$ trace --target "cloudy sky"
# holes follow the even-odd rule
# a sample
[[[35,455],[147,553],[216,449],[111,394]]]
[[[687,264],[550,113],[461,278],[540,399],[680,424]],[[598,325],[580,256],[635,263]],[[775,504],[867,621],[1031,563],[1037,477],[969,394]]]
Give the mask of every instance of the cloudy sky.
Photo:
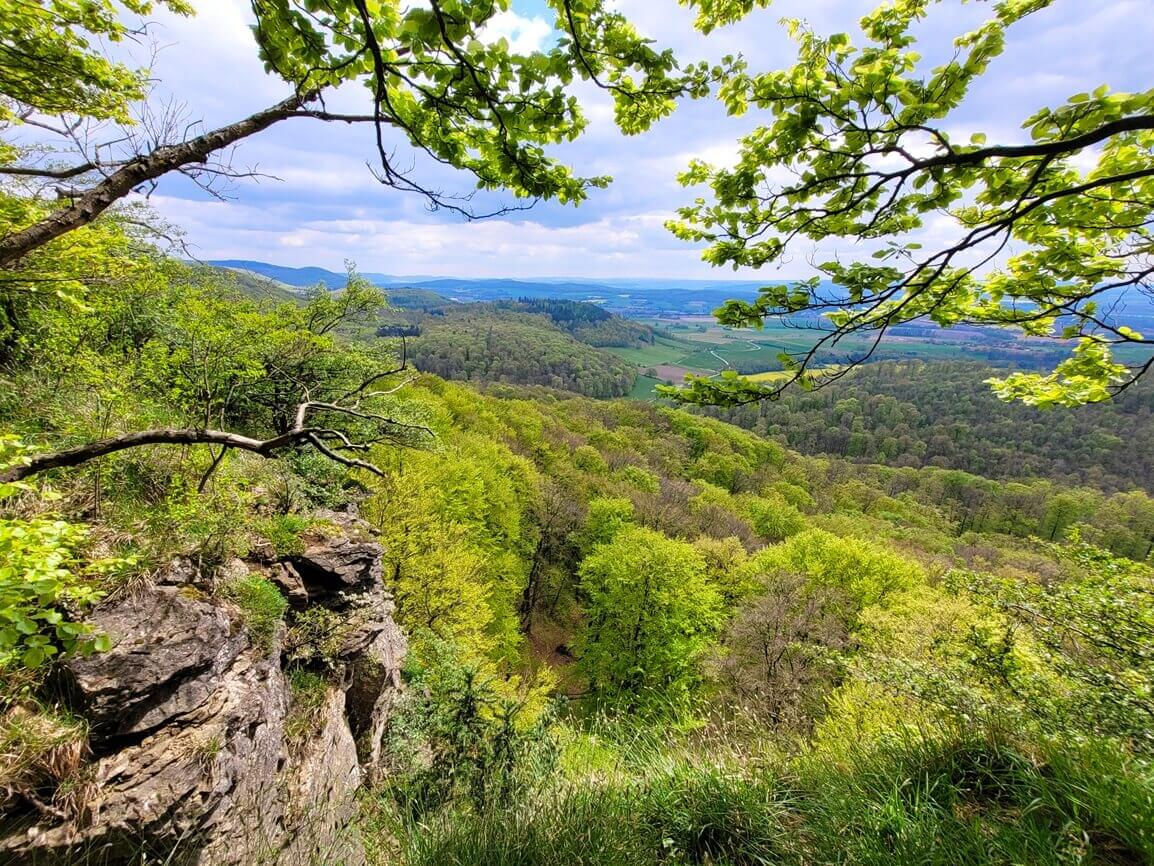
[[[337,269],[350,259],[363,271],[408,275],[545,277],[751,277],[752,273],[715,272],[700,261],[700,252],[668,235],[662,223],[694,194],[679,187],[674,176],[695,155],[723,163],[733,154],[735,138],[758,121],[756,115],[732,120],[711,100],[687,104],[644,136],[625,138],[615,130],[607,100],[592,88],[581,91],[592,123],[586,136],[558,152],[583,175],[611,174],[616,181],[579,208],[546,203],[514,217],[470,223],[448,213],[428,213],[421,199],[378,186],[365,164],[373,155],[372,128],[288,120],[242,145],[234,161],[279,178],[238,184],[222,203],[180,178],[163,182],[151,200],[157,211],[184,231],[192,252],[201,259],[242,258],[293,266],[314,265]],[[1154,0],[1060,0],[1016,29],[1006,54],[991,67],[988,82],[976,90],[958,122],[1002,142],[1022,139],[1019,122],[1038,108],[1107,82],[1119,90],[1146,89],[1154,80]],[[214,125],[233,121],[288,95],[286,85],[264,74],[249,31],[248,0],[198,0],[196,18],[160,17],[152,33],[161,49],[154,64],[158,98],[183,103],[190,119]],[[742,52],[755,70],[789,66],[793,54],[777,20],[784,16],[804,17],[821,32],[855,31],[857,18],[875,4],[870,0],[781,0],[737,26],[704,37],[692,30],[692,14],[671,0],[619,0],[619,5],[643,32],[690,60]],[[989,12],[990,4],[945,0],[922,29],[922,53],[931,58],[949,48],[949,39]],[[515,12],[503,14],[493,29],[524,50],[550,40],[549,17],[542,0],[514,0]],[[811,250],[802,249],[764,278],[783,279],[808,275]],[[438,173],[423,177],[439,189],[469,191],[469,178]],[[366,110],[359,90],[340,96],[341,108]]]

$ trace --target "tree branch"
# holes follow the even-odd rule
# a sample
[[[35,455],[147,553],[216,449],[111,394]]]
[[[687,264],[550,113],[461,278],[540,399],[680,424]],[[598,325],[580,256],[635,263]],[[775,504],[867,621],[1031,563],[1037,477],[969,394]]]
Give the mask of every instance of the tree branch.
[[[215,457],[201,484],[201,488],[229,449],[242,450],[272,459],[284,450],[304,444],[310,445],[332,460],[350,468],[361,469],[383,477],[384,472],[371,463],[343,456],[325,443],[325,439],[337,439],[345,450],[367,450],[372,443],[384,440],[401,441],[385,433],[362,444],[353,443],[345,433],[327,428],[306,426],[310,414],[314,412],[329,412],[376,422],[383,428],[417,432],[433,437],[433,431],[422,425],[400,422],[383,415],[359,409],[359,401],[353,406],[344,406],[338,403],[306,401],[297,408],[294,427],[284,433],[264,440],[226,431],[198,428],[163,428],[135,432],[102,440],[62,451],[34,456],[26,463],[0,470],[0,484],[19,481],[53,469],[73,467],[107,455],[138,447],[166,444],[205,444],[222,446],[221,454]],[[364,386],[352,393],[362,394]],[[373,376],[365,384],[380,378]]]
[[[203,163],[209,155],[268,128],[278,122],[292,116],[315,97],[315,92],[296,95],[239,121],[178,144],[159,146],[149,153],[136,157],[73,200],[70,204],[36,223],[0,239],[0,267],[9,265],[46,243],[68,232],[92,222],[106,210],[134,189],[178,168]]]

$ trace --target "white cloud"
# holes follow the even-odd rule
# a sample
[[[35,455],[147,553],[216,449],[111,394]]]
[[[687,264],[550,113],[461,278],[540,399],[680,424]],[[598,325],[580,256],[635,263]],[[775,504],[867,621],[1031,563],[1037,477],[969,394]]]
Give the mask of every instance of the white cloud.
[[[284,182],[239,185],[234,202],[205,201],[202,194],[180,179],[165,182],[154,203],[169,220],[184,226],[200,257],[265,259],[283,264],[339,267],[347,257],[367,271],[454,275],[565,276],[740,276],[727,271],[713,271],[699,261],[699,251],[672,238],[661,226],[667,216],[698,193],[680,188],[674,178],[695,155],[720,165],[732,164],[738,137],[763,118],[755,114],[733,119],[714,101],[689,103],[646,135],[623,139],[613,126],[611,100],[590,84],[575,86],[592,122],[585,138],[553,149],[583,175],[610,173],[617,181],[578,209],[545,203],[522,218],[468,224],[446,213],[429,215],[420,198],[380,188],[364,164],[376,158],[369,127],[322,124],[305,120],[286,122],[243,144],[236,162],[279,176]],[[971,131],[986,131],[991,141],[1022,141],[1021,120],[1037,109],[1107,81],[1122,89],[1146,88],[1154,74],[1154,16],[1147,14],[1150,0],[1084,0],[1054,4],[1011,31],[1006,54],[993,62],[988,80],[980,82],[949,130],[956,140],[967,140]],[[288,86],[263,72],[248,25],[251,13],[247,0],[198,0],[199,15],[189,20],[159,12],[155,38],[163,47],[155,69],[164,93],[187,102],[193,115],[213,124],[232,121],[284,96]],[[672,0],[618,0],[621,7],[643,32],[688,61],[741,51],[755,71],[789,66],[794,50],[776,19],[787,16],[806,17],[819,32],[857,32],[857,19],[880,0],[777,0],[770,9],[705,38],[692,28],[693,13]],[[988,4],[935,4],[920,31],[928,64],[950,49],[952,37],[989,12]],[[554,38],[546,19],[514,1],[515,9],[498,14],[486,28],[486,39],[507,38],[516,52],[534,51]],[[417,159],[418,178],[441,191],[469,192],[472,178]],[[800,247],[772,278],[809,274],[809,262],[838,252]],[[347,87],[328,100],[333,110],[364,111],[368,96],[360,87]],[[926,243],[947,238],[954,228],[942,221],[924,231]],[[413,159],[402,139],[392,138],[401,165]],[[862,255],[867,245],[844,245],[842,255]],[[147,45],[133,49],[147,59]]]
[[[538,15],[531,18],[522,17],[512,10],[503,10],[493,16],[482,31],[482,35],[486,43],[495,42],[502,38],[507,40],[513,53],[528,54],[541,49],[552,34],[552,26]]]

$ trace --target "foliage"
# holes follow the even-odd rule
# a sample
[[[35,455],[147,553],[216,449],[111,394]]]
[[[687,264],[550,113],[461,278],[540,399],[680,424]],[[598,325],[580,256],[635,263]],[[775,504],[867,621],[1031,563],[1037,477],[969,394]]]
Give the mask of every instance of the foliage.
[[[622,529],[634,523],[635,517],[635,507],[629,499],[614,497],[595,498],[589,502],[585,522],[577,536],[578,546],[583,550],[589,552],[599,545],[611,542]]]
[[[508,2],[436,2],[427,7],[402,7],[363,0],[332,0],[319,12],[309,0],[254,4],[256,49],[267,71],[288,84],[290,96],[243,119],[197,135],[156,106],[130,106],[146,96],[147,72],[131,70],[114,60],[107,45],[138,31],[124,21],[163,5],[183,15],[193,12],[186,0],[52,0],[47,4],[3,0],[1,119],[13,118],[57,134],[56,144],[45,147],[33,138],[0,141],[0,169],[42,190],[54,179],[70,179],[77,191],[60,203],[22,212],[0,241],[0,264],[12,266],[100,218],[137,188],[179,171],[217,195],[220,180],[239,176],[220,151],[289,118],[371,124],[375,131],[376,179],[385,186],[422,195],[429,205],[469,216],[485,215],[469,206],[469,197],[440,193],[412,178],[385,145],[385,128],[398,131],[417,153],[471,174],[481,190],[506,190],[516,198],[578,203],[611,180],[604,176],[581,177],[545,149],[575,139],[588,125],[572,87],[579,81],[590,82],[613,95],[617,125],[628,134],[642,131],[673,110],[677,96],[701,96],[722,70],[705,64],[680,69],[671,52],[657,50],[618,13],[597,0],[565,0],[554,8],[558,36],[543,50],[523,54],[487,31],[495,16],[508,9]],[[334,114],[325,109],[324,96],[338,87],[360,85],[366,107],[358,113]],[[77,137],[75,125],[55,123],[60,114],[117,121],[105,139],[98,128]],[[68,155],[65,165],[43,163],[57,147]],[[150,121],[143,133],[131,128],[138,113]]]
[[[479,389],[420,375],[374,400],[372,411],[433,435],[374,441],[368,454],[381,474],[346,472],[312,449],[290,450],[282,461],[201,447],[132,449],[53,477],[59,499],[52,503],[25,483],[7,486],[10,525],[92,523],[92,542],[60,528],[60,567],[80,581],[96,552],[136,550],[149,567],[192,551],[207,572],[248,550],[293,557],[316,505],[353,499],[382,536],[384,580],[411,641],[409,681],[389,731],[391,774],[368,799],[410,862],[824,863],[1005,860],[1011,862],[1146,856],[1150,782],[1147,763],[1150,610],[1148,498],[1040,481],[1000,482],[934,466],[890,467],[798,454],[749,430],[673,408],[490,383]],[[68,239],[117,250],[127,264],[117,285],[82,280],[71,296],[18,306],[0,373],[16,390],[0,392],[0,419],[15,462],[31,459],[23,441],[66,447],[118,431],[213,422],[256,435],[274,434],[301,395],[344,393],[368,376],[397,367],[392,345],[373,337],[381,295],[353,277],[344,292],[284,300],[243,298],[218,275],[135,254],[109,220]],[[216,591],[234,603],[259,648],[272,650],[287,615],[282,654],[294,695],[286,727],[293,747],[309,739],[328,704],[350,632],[366,626],[371,604],[292,610],[271,582],[217,568]],[[891,421],[916,426],[900,406],[843,391],[822,413],[850,438]],[[25,706],[41,674],[7,667],[6,708]],[[1112,554],[1061,540],[1072,526]],[[350,416],[341,432],[373,439],[362,418]],[[561,713],[549,708],[556,693],[572,696]]]
[[[91,627],[76,620],[83,610],[98,601],[102,594],[91,576],[112,565],[112,561],[83,564],[81,556],[89,535],[87,527],[60,519],[37,517],[26,519],[0,517],[0,672],[18,665],[34,669],[54,657],[75,652],[88,653],[108,648],[108,636],[95,634]],[[14,437],[1,437],[0,442],[0,467],[21,460],[26,448]],[[0,485],[0,501],[16,493],[23,485]]]
[[[818,265],[824,277],[764,288],[755,301],[730,300],[716,311],[720,323],[756,327],[775,315],[824,318],[827,330],[813,348],[782,359],[792,374],[775,383],[755,383],[730,374],[716,379],[694,378],[678,400],[735,405],[776,396],[791,382],[815,383],[844,336],[862,331],[871,339],[852,357],[835,359],[844,372],[869,357],[877,341],[893,328],[925,318],[942,327],[976,323],[1006,328],[1030,337],[1066,341],[1069,354],[1049,374],[1020,372],[990,380],[998,396],[1040,406],[1075,405],[1104,401],[1144,372],[1151,342],[1114,309],[1127,294],[1149,288],[1150,223],[1154,184],[1150,145],[1154,131],[1154,91],[1123,93],[1102,85],[1023,119],[1030,141],[989,144],[983,131],[962,138],[969,96],[1006,49],[1008,32],[1051,5],[1053,0],[1009,0],[993,5],[984,22],[953,39],[953,48],[930,45],[926,57],[944,51],[948,59],[932,67],[917,46],[937,3],[902,0],[881,5],[861,19],[860,39],[842,32],[823,37],[797,19],[783,22],[798,48],[793,68],[761,72],[732,69],[717,94],[731,115],[760,111],[765,121],[741,140],[735,166],[719,168],[695,159],[679,179],[687,186],[708,184],[710,194],[681,209],[669,228],[683,240],[707,242],[704,259],[715,265],[762,267],[789,257],[795,245],[849,238],[873,250],[872,259],[830,260]],[[700,2],[699,25],[705,30],[750,12],[753,2]],[[951,218],[952,235],[923,251],[917,232],[944,212]],[[1137,349],[1142,359],[1131,363],[1114,355],[1117,348]]]
[[[655,340],[654,329],[640,323],[614,314],[593,303],[551,298],[522,298],[515,301],[497,302],[494,306],[498,309],[521,311],[546,317],[559,328],[571,334],[579,341],[595,347],[641,347]],[[475,312],[480,305],[471,305],[471,309]]]
[[[370,596],[362,595],[347,600],[339,610],[319,605],[292,612],[283,646],[285,656],[295,667],[312,671],[318,669],[329,671],[338,670],[343,661],[342,654],[351,638],[365,629],[373,615],[379,613]]]
[[[700,658],[706,650],[720,617],[720,595],[706,578],[704,561],[692,545],[663,537],[652,530],[639,527],[621,529],[609,541],[594,548],[580,564],[581,588],[587,598],[586,621],[580,640],[579,665],[596,695],[610,703],[676,712],[684,710]]]
[[[404,452],[381,461],[387,476],[366,509],[366,515],[379,528],[385,551],[384,569],[397,603],[398,622],[411,631],[429,630],[443,639],[451,639],[480,656],[512,658],[518,654],[520,641],[517,605],[527,578],[524,502],[537,479],[525,461],[478,437],[462,437],[436,451]]]
[[[231,579],[219,589],[220,594],[234,603],[239,609],[245,626],[255,647],[264,652],[271,650],[289,604],[277,587],[265,578],[255,574],[247,575]]]
[[[450,379],[486,383],[495,382],[545,386],[563,389],[594,397],[620,397],[628,394],[634,383],[635,371],[631,365],[607,352],[600,351],[554,324],[551,318],[531,312],[522,312],[523,306],[471,304],[455,306],[421,319],[421,335],[411,342],[412,360],[419,370]]]
[[[87,535],[83,527],[62,520],[36,519],[27,521],[2,519],[0,525],[0,670],[16,663],[35,668],[54,656],[76,652],[86,653],[109,647],[107,637],[93,634],[91,627],[75,620],[76,614],[97,601],[102,595],[91,580],[74,571],[79,561],[78,553]]]
[[[816,390],[787,390],[778,400],[727,410],[708,409],[710,414],[775,439],[790,448],[808,454],[824,454],[860,462],[913,468],[934,467],[960,470],[987,478],[1024,481],[1047,479],[1067,485],[1084,484],[1105,491],[1154,490],[1154,467],[1146,456],[1154,453],[1154,443],[1146,444],[1154,428],[1154,389],[1143,380],[1110,402],[1082,408],[1075,412],[1054,412],[999,400],[981,382],[998,371],[978,363],[960,362],[888,362],[861,366],[850,376]]]
[[[805,529],[806,521],[798,509],[774,491],[764,497],[757,497],[749,500],[745,507],[745,511],[752,527],[761,537],[769,541],[780,541]]]
[[[883,545],[858,539],[845,539],[817,529],[798,534],[780,544],[767,548],[751,559],[744,567],[753,573],[771,575],[780,572],[804,575],[809,585],[828,588],[846,595],[852,611],[884,603],[895,594],[925,581],[925,572],[919,564],[904,558]]]
[[[118,43],[133,35],[133,28],[125,22],[126,13],[140,16],[149,14],[158,4],[187,15],[192,9],[185,0],[162,0],[161,4],[143,0],[97,0],[83,3],[76,0],[52,0],[46,3],[28,3],[21,0],[3,0],[0,9],[0,120],[9,120],[13,113],[11,102],[21,103],[47,114],[72,114],[98,119],[128,120],[128,105],[144,96],[146,74],[109,59],[94,46],[104,42]]]
[[[1075,570],[1067,577],[1045,585],[975,573],[953,574],[952,583],[976,609],[977,614],[955,627],[953,652],[930,656],[911,654],[908,642],[892,640],[888,657],[879,654],[864,660],[867,676],[950,710],[964,719],[1002,727],[1035,729],[1039,734],[1072,741],[1106,737],[1118,738],[1135,752],[1150,753],[1154,683],[1154,588],[1149,569],[1079,542],[1061,554]]]
[[[387,736],[391,754],[398,764],[390,773],[389,794],[405,814],[419,820],[431,811],[452,802],[464,803],[481,812],[511,807],[513,797],[532,789],[534,781],[548,775],[556,754],[550,730],[551,711],[541,703],[541,695],[531,687],[517,695],[499,684],[492,674],[467,659],[446,642],[434,638],[421,640],[415,653],[408,659],[406,672],[410,687],[391,717]]]
[[[617,123],[628,132],[640,131],[673,109],[672,98],[686,88],[699,87],[707,69],[678,77],[672,54],[655,50],[619,15],[594,2],[571,2],[555,7],[560,38],[548,50],[528,55],[515,54],[506,40],[486,39],[482,28],[505,5],[465,2],[408,8],[374,7],[371,32],[365,26],[362,7],[352,0],[330,3],[322,15],[305,17],[294,3],[262,8],[257,37],[265,65],[301,90],[319,89],[357,80],[369,89],[377,110],[407,134],[413,144],[438,159],[474,173],[481,188],[505,187],[522,196],[581,201],[590,186],[604,186],[605,178],[580,178],[544,153],[542,145],[573,139],[586,125],[575,98],[564,90],[575,78],[606,80],[615,99]]]

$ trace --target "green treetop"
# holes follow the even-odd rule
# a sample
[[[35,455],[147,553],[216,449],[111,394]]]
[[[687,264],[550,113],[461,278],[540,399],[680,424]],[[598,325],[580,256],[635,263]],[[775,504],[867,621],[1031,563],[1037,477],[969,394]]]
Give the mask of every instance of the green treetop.
[[[710,194],[681,209],[669,228],[682,239],[708,243],[703,257],[712,264],[759,268],[786,259],[804,245],[865,241],[873,257],[830,260],[818,268],[832,287],[818,279],[764,287],[754,302],[731,300],[716,312],[722,324],[760,327],[768,316],[822,316],[825,329],[810,352],[784,358],[794,376],[772,384],[746,382],[732,373],[713,380],[695,379],[675,396],[685,401],[735,405],[774,397],[792,381],[813,384],[843,375],[868,358],[890,329],[917,319],[944,327],[971,324],[1005,327],[1031,337],[1071,341],[1071,355],[1048,374],[1018,373],[991,382],[1000,396],[1039,405],[1074,405],[1105,400],[1146,372],[1152,339],[1126,326],[1110,308],[1123,294],[1150,290],[1154,209],[1154,90],[1122,94],[1105,85],[1073,95],[1062,105],[1041,108],[1023,120],[1024,139],[993,143],[978,129],[957,135],[970,91],[1006,49],[1007,31],[1030,16],[1044,14],[1057,0],[1004,0],[992,4],[989,19],[954,40],[946,62],[928,70],[917,49],[916,29],[935,10],[936,0],[891,0],[861,19],[861,34],[818,35],[798,20],[785,22],[798,47],[793,68],[756,73],[734,67],[718,92],[731,115],[760,112],[765,123],[741,139],[738,162],[730,169],[695,161],[680,178],[685,186],[707,185]],[[705,31],[737,20],[770,0],[690,0],[699,10],[698,26]],[[922,248],[917,232],[944,214],[957,227],[950,241]],[[868,335],[867,348],[848,357],[837,353],[843,337],[857,333]]]

